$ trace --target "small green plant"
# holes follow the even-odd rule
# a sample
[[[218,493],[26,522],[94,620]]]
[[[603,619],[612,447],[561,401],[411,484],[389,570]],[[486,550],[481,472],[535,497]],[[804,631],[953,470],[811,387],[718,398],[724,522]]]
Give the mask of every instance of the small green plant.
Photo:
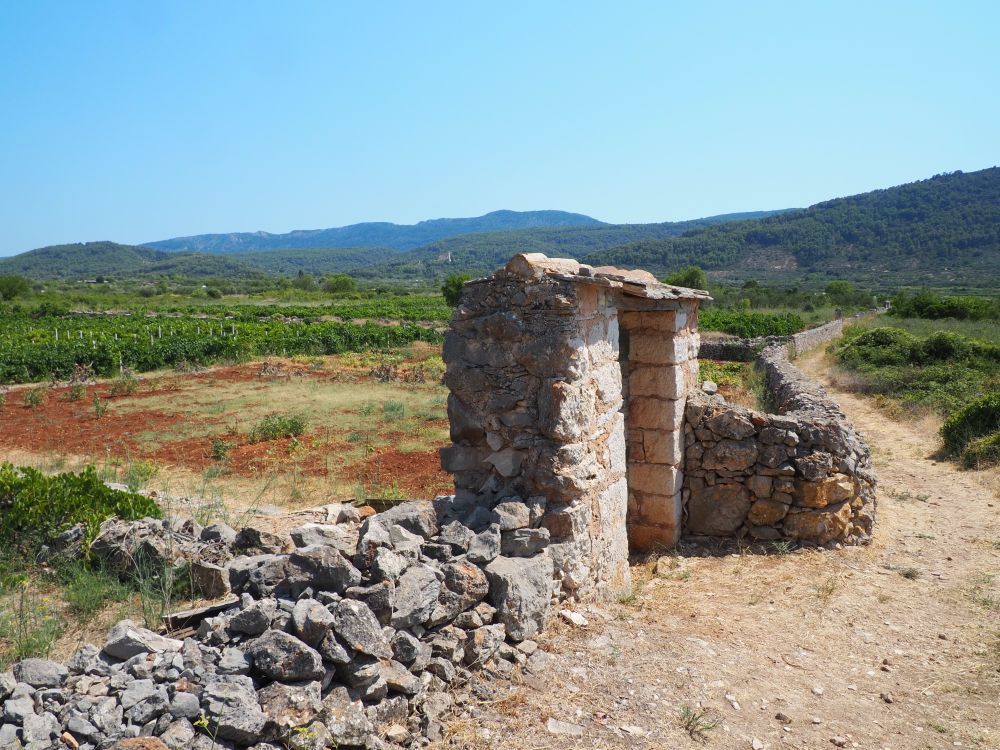
[[[25,580],[20,586],[16,602],[11,611],[0,617],[0,639],[10,644],[0,654],[0,669],[5,668],[11,663],[32,657],[47,657],[62,631],[61,619],[53,609],[43,598],[32,592],[31,588]]]
[[[101,399],[96,393],[93,398],[93,406],[96,419],[100,419],[107,413],[108,407],[107,403],[101,400]]]
[[[81,383],[77,383],[70,386],[66,393],[66,401],[75,402],[82,400],[86,395],[86,386]]]
[[[306,426],[306,419],[299,415],[286,415],[274,414],[266,417],[255,425],[251,430],[248,437],[250,443],[259,443],[286,437],[296,437],[302,435]]]
[[[780,555],[785,555],[791,553],[794,548],[793,542],[786,540],[777,540],[770,542],[769,546],[771,551],[775,554]]]
[[[139,379],[132,372],[125,370],[112,379],[109,393],[113,397],[134,394],[138,388],[139,384]]]
[[[0,385],[0,407],[6,406],[9,389],[4,385]]]
[[[125,470],[123,480],[130,491],[136,492],[145,487],[151,479],[157,475],[159,471],[159,467],[149,461],[139,460],[128,464]]]
[[[692,708],[686,705],[681,707],[679,714],[680,724],[693,740],[704,743],[708,738],[708,733],[718,727],[719,720],[711,716],[707,708]]]
[[[921,571],[914,567],[906,567],[904,568],[899,568],[898,571],[901,576],[909,580],[915,580],[920,577]]]
[[[218,438],[213,438],[211,442],[211,455],[214,461],[223,462],[228,458],[228,455],[234,446],[234,444],[224,439]]]
[[[130,589],[115,576],[98,569],[90,569],[78,563],[69,563],[57,573],[57,578],[63,586],[63,597],[71,612],[82,618],[90,617],[103,609],[108,603],[125,601],[131,594]]]
[[[403,419],[405,415],[405,404],[400,401],[388,401],[383,404],[383,417],[389,421],[397,421]]]
[[[26,390],[24,396],[24,405],[28,408],[32,408],[33,409],[45,403],[47,396],[47,388],[40,386]]]

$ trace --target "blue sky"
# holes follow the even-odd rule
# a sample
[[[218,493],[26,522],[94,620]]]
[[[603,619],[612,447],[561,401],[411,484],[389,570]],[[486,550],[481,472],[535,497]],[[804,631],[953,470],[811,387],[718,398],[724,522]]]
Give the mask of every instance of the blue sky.
[[[1000,57],[995,46],[1000,10],[997,2],[613,2],[309,2],[42,2],[4,3],[0,17],[0,255],[48,244],[105,239],[134,243],[194,233],[328,227],[375,219],[409,223],[430,217],[479,215],[491,210],[559,208],[619,223],[677,220],[724,212],[798,206],[958,169],[970,171],[1000,163]]]

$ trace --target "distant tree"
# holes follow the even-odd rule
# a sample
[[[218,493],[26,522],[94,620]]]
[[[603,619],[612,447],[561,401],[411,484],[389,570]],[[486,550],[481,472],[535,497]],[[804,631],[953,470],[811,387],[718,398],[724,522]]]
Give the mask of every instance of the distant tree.
[[[313,291],[317,289],[317,284],[315,279],[311,274],[307,274],[302,270],[300,270],[296,278],[292,282],[292,286],[305,291]]]
[[[327,277],[323,283],[322,288],[324,292],[331,293],[343,293],[356,291],[357,285],[354,279],[349,275],[342,273],[336,273]]]
[[[841,302],[849,300],[855,294],[855,287],[851,282],[843,280],[836,280],[828,283],[825,288],[826,293],[834,302]]]
[[[663,279],[664,283],[684,287],[696,289],[707,289],[708,285],[708,281],[706,273],[698,266],[693,265],[674,273]]]
[[[222,292],[219,288],[215,287],[209,287],[207,290],[207,296],[213,299],[218,299],[223,296]]]
[[[467,274],[456,273],[448,276],[441,287],[442,293],[448,305],[453,307],[457,306],[460,300],[464,283],[472,278]]]
[[[30,284],[27,279],[16,275],[5,275],[0,277],[0,299],[5,300],[11,300],[19,296],[26,294],[30,289]]]

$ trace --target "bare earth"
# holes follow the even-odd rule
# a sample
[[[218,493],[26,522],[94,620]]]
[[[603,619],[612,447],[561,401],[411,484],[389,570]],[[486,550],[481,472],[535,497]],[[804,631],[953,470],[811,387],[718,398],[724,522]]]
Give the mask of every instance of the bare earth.
[[[996,472],[965,472],[931,457],[938,444],[932,427],[890,420],[869,401],[830,387],[830,392],[871,443],[880,483],[877,529],[873,544],[864,548],[784,554],[678,557],[657,576],[653,562],[635,564],[636,595],[602,607],[579,607],[590,623],[585,629],[554,621],[538,641],[553,657],[540,675],[523,677],[507,697],[470,705],[473,717],[452,722],[441,747],[550,748],[831,748],[837,746],[900,750],[955,747],[1000,748],[1000,530]],[[582,736],[547,731],[550,717],[582,727]],[[821,355],[812,355],[798,365],[825,382]],[[683,727],[682,713],[699,715],[701,727]]]

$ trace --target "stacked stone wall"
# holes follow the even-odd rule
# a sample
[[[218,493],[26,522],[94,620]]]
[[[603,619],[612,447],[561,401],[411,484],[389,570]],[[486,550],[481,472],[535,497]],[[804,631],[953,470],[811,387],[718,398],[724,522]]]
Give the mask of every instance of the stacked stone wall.
[[[685,430],[685,533],[693,535],[742,536],[770,540],[785,539],[818,544],[868,542],[875,517],[875,478],[867,445],[823,388],[793,365],[789,357],[829,342],[842,334],[844,325],[865,314],[838,321],[781,340],[766,342],[755,363],[765,376],[768,394],[778,413],[768,414],[725,403],[721,399],[700,394],[688,399]],[[760,341],[745,343],[746,347],[760,347]]]
[[[553,558],[557,576],[567,593],[592,586],[622,587],[628,584],[626,524],[626,459],[621,367],[618,358],[618,316],[609,289],[544,276],[529,283],[514,273],[497,273],[490,280],[468,284],[445,341],[446,383],[451,390],[448,406],[453,446],[442,451],[442,466],[455,475],[456,502],[472,512],[487,514],[503,502],[537,504],[544,510],[538,528],[528,532],[502,531],[506,540],[518,533],[531,535],[533,548]]]

